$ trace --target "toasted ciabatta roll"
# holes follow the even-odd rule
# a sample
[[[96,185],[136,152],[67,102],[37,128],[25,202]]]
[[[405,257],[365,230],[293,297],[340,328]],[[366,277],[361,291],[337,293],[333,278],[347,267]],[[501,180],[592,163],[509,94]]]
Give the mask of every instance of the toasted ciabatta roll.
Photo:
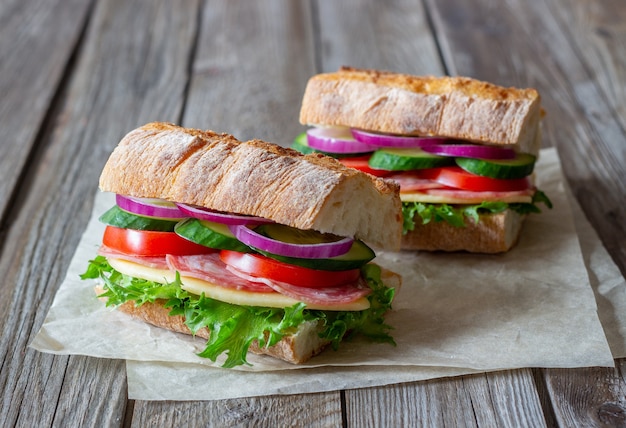
[[[258,355],[267,355],[295,364],[300,364],[304,363],[314,356],[322,352],[330,342],[318,336],[322,329],[319,321],[311,321],[300,324],[296,330],[285,336],[277,343],[269,347],[260,346],[257,340],[253,341],[248,350]],[[191,335],[193,334],[185,322],[185,318],[180,315],[171,316],[169,309],[165,307],[165,301],[159,299],[153,303],[148,303],[138,306],[131,302],[125,303],[118,307],[119,310],[147,323],[179,333]],[[209,340],[210,332],[206,327],[196,331],[195,336]]]
[[[309,80],[304,93],[300,114],[300,122],[307,125],[344,126],[388,134],[444,137],[488,144],[514,146],[520,151],[536,155],[540,147],[539,125],[541,117],[540,96],[535,89],[507,88],[465,77],[455,77],[415,76],[404,74],[371,70],[360,70],[344,67],[337,72],[316,75]]]
[[[240,142],[230,135],[184,128],[164,123],[151,123],[129,133],[118,145],[105,165],[100,178],[100,190],[144,198],[159,198],[222,211],[261,217],[301,229],[313,229],[338,235],[356,237],[381,248],[398,248],[401,228],[400,205],[397,195],[398,188],[393,182],[376,179],[360,174],[325,156],[303,156],[295,151],[259,140]]]
[[[532,173],[541,143],[540,120],[543,114],[538,92],[534,89],[507,88],[465,77],[415,76],[397,73],[344,67],[337,72],[316,75],[309,80],[304,93],[300,114],[300,123],[316,127],[296,139],[293,147],[303,152],[321,152],[339,157],[346,165],[399,181],[406,220],[402,248],[412,250],[465,251],[487,253],[508,251],[518,239],[524,217],[527,213],[539,211],[534,202],[545,202],[549,207],[550,201],[533,187]],[[482,203],[476,215],[467,213]],[[348,129],[347,137],[336,137]],[[440,209],[435,214],[432,206]]]
[[[401,241],[402,219],[398,184],[348,168],[333,159],[319,154],[306,155],[259,140],[242,142],[229,135],[180,127],[164,123],[150,123],[127,134],[114,150],[101,173],[100,189],[116,194],[116,205],[99,218],[106,226],[99,254],[83,277],[102,279],[104,292],[98,294],[107,304],[153,325],[209,339],[201,356],[214,360],[226,353],[225,368],[247,363],[247,351],[274,356],[292,363],[302,363],[332,343],[335,347],[347,333],[363,334],[377,340],[393,342],[383,318],[400,284],[400,276],[371,263],[376,254],[368,245],[398,250]]]

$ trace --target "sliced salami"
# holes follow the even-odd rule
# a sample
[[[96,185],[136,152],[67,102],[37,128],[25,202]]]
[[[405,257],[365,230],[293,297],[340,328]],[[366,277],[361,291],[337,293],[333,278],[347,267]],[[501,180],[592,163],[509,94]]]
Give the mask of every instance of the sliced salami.
[[[262,282],[276,291],[284,295],[305,303],[310,304],[326,305],[330,306],[334,305],[350,303],[355,301],[370,294],[371,290],[364,279],[361,277],[354,283],[335,287],[313,288],[297,286],[282,282],[275,281],[259,277],[254,277],[237,270],[230,266],[226,266],[230,271],[244,279],[251,281]]]
[[[101,246],[98,251],[98,254],[107,258],[114,258],[128,261],[136,263],[150,268],[161,269],[168,269],[168,264],[167,264],[165,256],[137,256],[125,254],[104,245]]]
[[[220,260],[218,252],[213,254],[181,256],[167,255],[166,258],[169,269],[178,271],[181,276],[186,276],[198,279],[227,288],[254,292],[265,293],[274,292],[274,289],[264,284],[257,282],[252,282],[232,273],[226,269],[226,265]]]
[[[449,188],[429,179],[421,178],[415,175],[408,173],[404,173],[400,174],[394,174],[385,178],[391,179],[397,182],[400,186],[400,192],[411,192],[423,190],[427,189],[442,188]]]

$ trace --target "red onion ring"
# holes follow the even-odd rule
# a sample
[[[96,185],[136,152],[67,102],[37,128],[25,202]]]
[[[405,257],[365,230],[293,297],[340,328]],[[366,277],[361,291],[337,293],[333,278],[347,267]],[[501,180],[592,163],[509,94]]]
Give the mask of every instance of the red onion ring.
[[[116,194],[116,204],[122,209],[128,212],[142,216],[172,219],[183,219],[185,216],[174,203],[162,199],[152,198],[137,198]]]
[[[468,144],[441,144],[439,145],[429,145],[421,148],[426,152],[437,155],[455,157],[462,157],[484,159],[514,159],[517,153],[512,149],[508,148]]]
[[[433,145],[438,145],[444,143],[448,139],[439,137],[429,137],[405,136],[382,134],[374,133],[356,129],[352,129],[352,134],[356,140],[362,143],[377,147],[401,147],[405,148],[422,147]]]
[[[312,244],[297,244],[280,241],[264,236],[256,232],[245,225],[235,225],[229,227],[234,236],[245,244],[258,249],[272,254],[290,257],[313,259],[320,258],[329,258],[343,255],[349,251],[353,243],[353,239],[348,237],[342,239],[338,241]]]
[[[180,203],[176,203],[181,212],[188,216],[204,220],[230,225],[259,224],[271,223],[272,221],[266,218],[244,215],[232,214],[215,211],[204,208],[194,206]]]
[[[325,152],[332,153],[358,153],[373,152],[375,148],[367,144],[362,143],[354,139],[349,128],[339,127],[331,128],[314,128],[307,130],[307,143],[311,148]]]

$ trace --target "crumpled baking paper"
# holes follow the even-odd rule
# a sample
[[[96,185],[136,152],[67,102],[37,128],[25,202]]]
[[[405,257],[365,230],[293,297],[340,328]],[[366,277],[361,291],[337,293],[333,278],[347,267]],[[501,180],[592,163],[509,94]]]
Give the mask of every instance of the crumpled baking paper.
[[[620,319],[620,308],[626,305],[625,290],[626,284],[577,205],[570,205],[556,150],[548,149],[542,151],[537,167],[537,185],[548,194],[555,208],[527,218],[519,244],[506,254],[486,255],[415,252],[379,253],[376,263],[402,274],[404,283],[386,320],[395,327],[393,334],[398,346],[356,340],[343,343],[338,351],[328,350],[305,365],[295,366],[269,357],[249,355],[251,365],[228,370],[217,367],[223,360],[213,363],[195,355],[203,349],[204,341],[150,326],[108,308],[95,298],[92,282],[78,279],[99,246],[103,228],[96,218],[115,202],[111,194],[97,194],[93,215],[44,323],[30,346],[44,352],[127,359],[129,398],[151,400],[165,399],[176,400],[220,399],[259,395],[303,393],[381,385],[486,371],[527,367],[556,367],[613,366],[613,358],[623,356],[626,320]],[[606,336],[598,315],[595,292],[602,305]]]

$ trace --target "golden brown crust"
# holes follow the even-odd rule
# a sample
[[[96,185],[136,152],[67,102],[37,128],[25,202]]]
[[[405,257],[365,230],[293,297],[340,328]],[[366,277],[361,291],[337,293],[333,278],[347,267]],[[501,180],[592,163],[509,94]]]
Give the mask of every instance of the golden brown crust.
[[[313,325],[304,325],[296,335],[286,336],[274,346],[268,347],[261,347],[255,340],[248,349],[255,354],[267,355],[295,364],[302,364],[312,357],[322,352],[330,341],[320,339],[317,334],[319,330]],[[165,300],[158,300],[153,303],[147,302],[138,307],[132,302],[127,302],[121,305],[117,309],[147,323],[179,333],[193,335],[185,323],[184,317],[179,315],[169,316],[170,309],[164,306]],[[196,332],[195,336],[208,340],[210,335],[208,328],[203,328]]]
[[[518,240],[521,230],[523,221],[525,216],[519,214],[511,210],[496,214],[480,214],[478,224],[469,218],[466,222],[466,227],[460,228],[451,225],[444,221],[436,222],[432,221],[426,224],[421,224],[421,218],[416,215],[416,225],[414,230],[403,236],[402,243],[402,249],[409,250],[448,251],[464,251],[476,253],[498,253],[505,252],[512,248]]]
[[[132,131],[125,136],[113,152],[105,166],[100,179],[100,190],[138,197],[159,198],[234,213],[259,216],[302,229],[312,229],[344,236],[354,236],[378,247],[399,249],[401,230],[399,187],[396,183],[379,179],[346,167],[335,160],[321,155],[302,155],[296,151],[258,140],[241,142],[230,135],[184,128],[164,123],[151,123]]]
[[[327,125],[348,126],[377,132],[406,135],[440,136],[468,140],[481,143],[515,145],[522,151],[537,154],[539,147],[539,123],[541,115],[540,98],[536,90],[528,89],[507,88],[465,77],[449,77],[417,76],[372,70],[360,70],[344,67],[337,72],[316,75],[309,80],[304,94],[300,115],[300,122],[309,125]]]

